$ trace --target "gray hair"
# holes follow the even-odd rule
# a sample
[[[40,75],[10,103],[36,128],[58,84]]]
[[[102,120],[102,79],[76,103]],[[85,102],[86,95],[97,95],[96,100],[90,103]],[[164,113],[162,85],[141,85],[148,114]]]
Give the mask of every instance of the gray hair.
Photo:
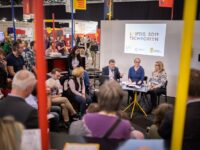
[[[119,110],[121,103],[123,99],[124,93],[120,85],[114,80],[111,80],[107,81],[101,86],[99,90],[98,97],[99,106],[100,110],[103,110],[109,112],[117,112]]]
[[[22,71],[18,71],[15,75],[12,82],[12,89],[18,89],[25,90],[29,87],[31,86],[34,87],[36,83],[36,79],[33,73],[28,71],[29,70],[20,70]]]

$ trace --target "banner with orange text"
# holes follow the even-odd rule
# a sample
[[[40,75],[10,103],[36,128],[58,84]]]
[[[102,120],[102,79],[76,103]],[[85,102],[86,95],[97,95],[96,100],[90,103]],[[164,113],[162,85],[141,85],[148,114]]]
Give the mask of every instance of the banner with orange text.
[[[74,8],[77,10],[86,10],[86,0],[74,0]]]

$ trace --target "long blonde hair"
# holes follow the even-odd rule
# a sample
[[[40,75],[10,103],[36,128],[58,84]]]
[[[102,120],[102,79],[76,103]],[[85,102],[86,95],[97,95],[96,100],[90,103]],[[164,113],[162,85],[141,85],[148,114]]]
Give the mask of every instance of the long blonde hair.
[[[0,119],[0,149],[3,150],[20,150],[21,148],[21,141],[22,133],[24,128],[22,124],[18,122],[17,122],[12,118],[14,117],[5,117],[2,119]]]

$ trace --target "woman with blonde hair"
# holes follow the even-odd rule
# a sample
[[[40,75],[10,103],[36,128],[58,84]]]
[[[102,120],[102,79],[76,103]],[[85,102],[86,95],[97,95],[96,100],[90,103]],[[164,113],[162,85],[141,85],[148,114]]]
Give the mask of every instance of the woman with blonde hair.
[[[18,122],[15,121],[13,117],[5,117],[2,119],[0,119],[0,149],[3,150],[20,150],[21,148],[21,142],[23,130],[24,128],[22,124]]]
[[[79,105],[80,109],[81,115],[85,114],[86,108],[86,104],[91,102],[91,100],[86,94],[86,90],[83,77],[84,71],[83,67],[79,67],[75,68],[72,72],[72,77],[69,81],[68,84],[69,88],[67,90],[67,96],[69,99],[70,100],[75,102]]]
[[[155,69],[152,74],[152,76],[149,81],[149,89],[148,94],[150,94],[151,98],[151,100],[153,108],[156,107],[157,100],[157,96],[163,93],[166,93],[166,87],[167,79],[167,75],[165,71],[163,62],[161,61],[156,61],[155,64]]]

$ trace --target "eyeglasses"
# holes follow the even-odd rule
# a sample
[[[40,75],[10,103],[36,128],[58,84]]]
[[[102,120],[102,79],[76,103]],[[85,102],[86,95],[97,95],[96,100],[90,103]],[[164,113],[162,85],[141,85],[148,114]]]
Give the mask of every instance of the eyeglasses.
[[[139,61],[135,61],[134,63],[141,63]]]

